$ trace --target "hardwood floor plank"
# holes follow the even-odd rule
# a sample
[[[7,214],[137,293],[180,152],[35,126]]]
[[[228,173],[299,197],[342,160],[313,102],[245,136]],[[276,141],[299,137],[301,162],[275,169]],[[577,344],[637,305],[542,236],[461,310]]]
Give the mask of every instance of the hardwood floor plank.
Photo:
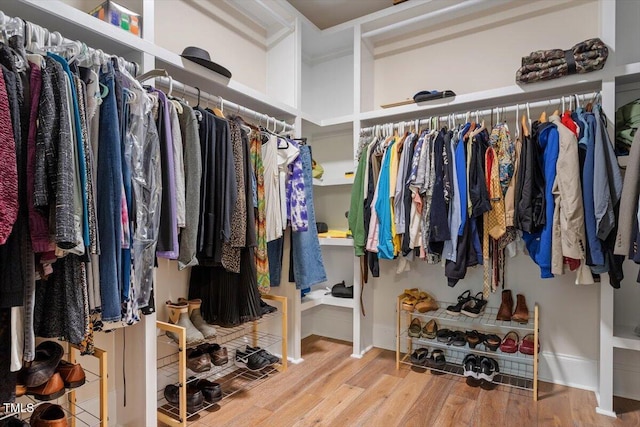
[[[338,418],[342,412],[348,408],[356,398],[358,398],[364,390],[360,388],[352,386],[343,383],[340,387],[336,388],[332,394],[328,396],[310,411],[303,416],[295,425],[295,427],[314,426],[328,426]]]
[[[340,362],[334,369],[323,375],[309,387],[307,388],[307,392],[321,396],[326,397],[334,393],[337,388],[362,369],[367,369],[372,361],[380,357],[382,350],[375,348],[365,354],[361,359],[357,359],[349,357]]]
[[[395,376],[401,378],[405,377],[409,371],[408,369],[403,369],[403,365],[400,370],[396,370],[395,363],[395,352],[388,351],[384,351],[368,365],[364,367],[357,373],[346,381],[348,384],[366,389],[376,382],[381,376],[386,375]]]
[[[293,399],[285,402],[280,406],[278,410],[273,412],[272,415],[262,421],[262,425],[272,427],[289,427],[293,425],[301,419],[308,412],[322,401],[322,397],[306,393],[300,394]]]
[[[334,421],[329,425],[339,427],[360,425],[364,419],[366,419],[392,394],[395,387],[402,379],[399,377],[388,375],[381,375],[378,379],[372,386],[364,391],[356,401],[338,415]]]
[[[408,409],[405,415],[400,422],[400,425],[407,427],[421,427],[433,425],[444,404],[455,381],[449,376],[430,376],[430,380],[425,386],[419,397]]]
[[[539,425],[559,427],[569,426],[573,425],[573,421],[571,417],[571,405],[570,392],[569,388],[548,383],[544,383],[542,387],[545,391],[542,397],[537,403],[537,421]]]
[[[514,425],[514,419],[507,418],[507,409],[510,397],[510,393],[501,389],[493,390],[481,390],[477,397],[475,410],[472,418],[471,425],[475,427],[496,426],[501,426]]]
[[[454,394],[450,394],[445,401],[445,402],[433,425],[440,427],[450,427],[469,426],[471,423],[476,405],[475,401]]]
[[[505,413],[505,420],[520,420],[518,424],[521,427],[534,427],[538,425],[537,403],[533,401],[533,395],[521,394],[511,391],[509,393],[509,397]]]
[[[244,427],[250,427],[264,424],[264,420],[271,416],[273,413],[263,408],[253,406],[249,409],[244,409],[235,414],[238,415],[222,425],[214,417],[210,416],[201,421],[202,425],[213,426]]]
[[[368,420],[361,420],[359,424],[371,426],[398,426],[402,425],[400,422],[407,413],[412,404],[418,399],[431,380],[431,375],[412,371],[408,373],[394,389],[391,395],[379,406]]]
[[[616,426],[640,426],[640,401],[632,400],[619,397],[614,397],[614,409],[618,416]]]
[[[576,425],[584,426],[593,425],[603,427],[611,427],[616,426],[616,419],[615,419],[595,413],[595,409],[597,402],[594,393],[589,391],[576,389],[568,389],[571,405],[571,416]]]

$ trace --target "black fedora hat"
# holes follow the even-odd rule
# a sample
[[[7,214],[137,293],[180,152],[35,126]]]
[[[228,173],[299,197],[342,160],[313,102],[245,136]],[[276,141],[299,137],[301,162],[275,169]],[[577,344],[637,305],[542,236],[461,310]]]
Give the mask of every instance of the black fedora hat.
[[[185,48],[180,56],[205,67],[227,78],[231,78],[231,72],[224,67],[212,61],[209,54],[206,50],[196,47],[191,46]]]

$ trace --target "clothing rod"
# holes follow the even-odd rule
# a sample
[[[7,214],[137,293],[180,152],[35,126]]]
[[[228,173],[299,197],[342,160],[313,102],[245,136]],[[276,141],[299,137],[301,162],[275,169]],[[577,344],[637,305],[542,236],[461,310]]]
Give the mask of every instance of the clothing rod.
[[[436,114],[431,116],[418,119],[402,121],[393,123],[393,125],[395,129],[404,125],[408,127],[416,125],[416,121],[420,125],[428,122],[433,118],[437,117],[440,122],[448,122],[451,118],[458,119],[465,118],[468,113],[472,118],[476,116],[480,117],[492,114],[500,114],[502,120],[504,120],[503,113],[514,112],[518,110],[523,113],[526,113],[528,109],[543,107],[548,107],[553,105],[561,106],[563,99],[567,106],[571,99],[577,97],[584,102],[587,100],[587,96],[593,95],[594,99],[600,91],[595,92],[590,92],[573,95],[569,95],[562,97],[528,103],[520,103],[502,107],[495,107],[491,109],[477,110],[470,110],[464,113],[456,113],[448,115],[440,115]],[[385,123],[361,128],[360,131],[365,132],[373,130],[378,126],[390,126],[392,123]]]
[[[272,123],[275,127],[275,131],[280,131],[284,132],[291,131],[295,129],[294,125],[290,125],[283,120],[279,120],[275,118],[240,105],[226,100],[219,96],[210,94],[203,91],[167,77],[156,77],[156,81],[163,87],[172,88],[173,93],[180,93],[184,92],[195,98],[199,96],[203,100],[209,101],[219,105],[223,111],[227,108],[232,111],[240,115],[246,115],[252,117],[256,120],[265,121],[264,125],[268,128]]]
[[[57,46],[71,44],[75,44],[79,47],[84,46],[91,57],[98,57],[105,64],[109,58],[117,58],[119,63],[126,67],[133,74],[137,73],[139,67],[137,63],[128,61],[121,57],[106,53],[100,49],[93,48],[80,41],[76,41],[66,38],[60,33],[56,31],[52,32],[48,29],[39,25],[18,17],[9,17],[0,10],[0,26],[10,25],[12,23],[18,28],[20,33],[23,37],[27,46],[34,42],[38,46],[43,48],[47,46],[46,41],[48,40],[51,46]]]

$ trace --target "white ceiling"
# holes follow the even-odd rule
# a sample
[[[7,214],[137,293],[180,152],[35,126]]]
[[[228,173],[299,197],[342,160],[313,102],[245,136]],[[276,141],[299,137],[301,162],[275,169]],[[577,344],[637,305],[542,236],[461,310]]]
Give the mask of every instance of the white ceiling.
[[[325,29],[380,10],[393,6],[393,0],[286,0],[320,29]]]

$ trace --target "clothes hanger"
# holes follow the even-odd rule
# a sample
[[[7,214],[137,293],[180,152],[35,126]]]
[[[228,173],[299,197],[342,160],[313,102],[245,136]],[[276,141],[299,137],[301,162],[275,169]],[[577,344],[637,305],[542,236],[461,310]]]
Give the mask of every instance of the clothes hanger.
[[[214,107],[213,111],[214,115],[215,115],[220,118],[226,118],[223,111],[224,109],[224,99],[221,97],[219,97],[220,101],[220,108]]]

